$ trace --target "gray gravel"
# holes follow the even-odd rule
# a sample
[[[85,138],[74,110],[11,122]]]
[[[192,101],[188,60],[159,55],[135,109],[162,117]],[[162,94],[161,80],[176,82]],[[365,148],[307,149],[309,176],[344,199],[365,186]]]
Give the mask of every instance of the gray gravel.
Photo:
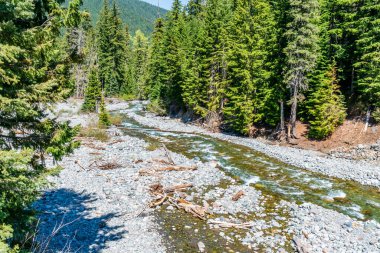
[[[193,133],[200,133],[237,144],[246,146],[286,163],[292,165],[312,171],[322,173],[329,176],[345,179],[353,180],[365,185],[380,187],[380,166],[368,162],[342,158],[338,158],[314,151],[266,144],[256,139],[233,136],[220,133],[213,133],[205,129],[198,126],[183,123],[178,119],[174,119],[167,117],[159,117],[147,112],[145,117],[136,114],[134,110],[125,110],[128,115],[140,123],[148,126],[165,130]],[[135,104],[142,102],[134,102]]]
[[[166,172],[150,175],[140,176],[139,171],[163,166],[156,159],[166,159],[163,148],[152,151],[147,150],[148,143],[140,139],[124,135],[114,128],[108,130],[111,139],[105,143],[90,139],[84,139],[83,144],[74,154],[64,159],[60,164],[64,168],[58,176],[48,178],[52,185],[34,205],[40,212],[40,230],[38,236],[40,242],[45,241],[59,223],[67,224],[51,239],[47,252],[167,252],[166,242],[157,222],[154,210],[147,208],[147,204],[152,200],[148,187],[154,183],[160,183],[165,186],[187,183],[192,183],[194,187],[186,200],[209,204],[212,218],[208,220],[208,228],[219,231],[219,235],[229,241],[237,240],[254,252],[260,251],[264,248],[266,252],[285,252],[289,244],[294,249],[295,245],[289,238],[293,239],[302,245],[311,252],[380,252],[380,225],[373,221],[364,222],[356,220],[340,213],[307,203],[300,205],[281,200],[277,200],[248,185],[241,185],[218,169],[214,162],[205,163],[189,159],[180,154],[169,152],[176,164],[198,167],[197,171]],[[293,158],[306,155],[309,151],[296,151],[292,149],[266,145],[255,140],[210,133],[198,127],[185,125],[172,119],[153,117],[141,117],[131,111],[127,110],[135,119],[144,124],[162,129],[202,133],[241,144],[271,150],[275,153],[283,149]],[[61,113],[60,119],[70,119],[77,124],[86,125],[94,115],[76,115],[76,109],[80,103],[75,104],[66,104],[57,106],[56,111],[62,108],[71,108],[71,112]],[[215,221],[242,223],[247,222],[252,225],[248,230],[226,229],[211,223]],[[115,162],[121,165],[117,170],[100,170],[93,161],[100,163]],[[241,190],[245,193],[238,201],[232,201],[232,195]],[[114,103],[108,109],[124,109],[127,104]],[[208,241],[197,242],[198,248],[207,251]],[[165,206],[165,210],[172,212],[174,208]]]

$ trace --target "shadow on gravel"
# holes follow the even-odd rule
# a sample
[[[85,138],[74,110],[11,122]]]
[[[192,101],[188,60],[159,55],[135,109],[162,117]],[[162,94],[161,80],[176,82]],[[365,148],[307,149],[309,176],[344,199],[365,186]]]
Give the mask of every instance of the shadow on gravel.
[[[40,212],[39,217],[40,221],[37,238],[41,246],[37,252],[51,253],[60,252],[78,252],[82,253],[93,252],[98,252],[106,248],[106,243],[110,241],[116,241],[122,238],[125,233],[129,233],[121,226],[108,226],[107,221],[119,215],[115,213],[109,213],[104,215],[98,214],[94,208],[85,207],[93,202],[98,198],[94,195],[83,193],[78,193],[68,189],[60,189],[46,192],[33,206]],[[59,227],[61,227],[55,235],[54,232]]]

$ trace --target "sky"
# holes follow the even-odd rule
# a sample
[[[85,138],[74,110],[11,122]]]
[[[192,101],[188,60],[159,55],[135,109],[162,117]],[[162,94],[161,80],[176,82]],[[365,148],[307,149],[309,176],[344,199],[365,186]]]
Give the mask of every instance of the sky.
[[[160,7],[167,9],[170,9],[172,5],[173,1],[174,0],[159,0],[160,3]],[[158,0],[142,0],[144,1],[152,4],[157,5],[158,1]],[[187,0],[181,0],[181,1],[183,5],[187,3],[189,1]]]

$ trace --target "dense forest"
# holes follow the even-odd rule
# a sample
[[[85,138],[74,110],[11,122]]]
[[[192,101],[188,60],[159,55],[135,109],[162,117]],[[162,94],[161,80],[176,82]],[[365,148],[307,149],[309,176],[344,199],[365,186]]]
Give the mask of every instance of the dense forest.
[[[151,34],[153,30],[153,25],[156,18],[160,16],[164,16],[166,14],[167,10],[157,7],[145,2],[138,0],[119,0],[117,3],[120,8],[120,16],[124,23],[128,24],[131,32],[133,33],[138,30],[142,31],[146,34]],[[99,16],[101,8],[102,8],[103,0],[84,0],[83,3],[82,9],[88,11],[91,15],[92,19],[92,23],[95,24],[99,20]],[[68,2],[68,0],[65,1]]]
[[[257,135],[262,128],[271,130],[272,135],[279,139],[296,137],[296,122],[300,120],[309,125],[308,137],[314,139],[323,139],[331,135],[346,117],[363,116],[368,120],[380,121],[379,97],[380,92],[379,71],[380,60],[379,5],[371,1],[326,1],[322,0],[294,1],[290,0],[256,1],[233,0],[209,1],[193,0],[183,7],[180,1],[174,1],[172,10],[164,17],[156,20],[154,31],[150,43],[140,31],[131,41],[123,43],[124,37],[128,40],[129,32],[122,33],[122,27],[117,17],[117,6],[110,10],[104,5],[97,27],[97,48],[99,77],[107,96],[121,95],[133,98],[149,98],[151,102],[150,109],[161,114],[166,112],[177,116],[181,115],[188,119],[201,119],[206,125],[251,136]],[[115,35],[109,34],[112,29],[103,29],[111,23],[115,24]],[[112,48],[112,40],[122,44],[118,50]]]
[[[242,0],[202,1],[192,0],[184,9],[179,1],[174,2],[173,8],[164,21],[157,22],[151,47],[150,65],[147,85],[150,89],[149,96],[152,101],[173,113],[185,111],[201,117],[212,124],[248,135],[255,135],[257,127],[262,126],[276,129],[279,137],[286,135],[290,138],[296,137],[294,132],[296,121],[301,120],[310,124],[309,137],[319,139],[328,137],[347,115],[357,115],[366,112],[379,121],[380,71],[380,34],[378,29],[380,20],[380,7],[378,1],[336,1],[312,0],[298,1],[294,0],[264,1],[258,0],[246,1]]]

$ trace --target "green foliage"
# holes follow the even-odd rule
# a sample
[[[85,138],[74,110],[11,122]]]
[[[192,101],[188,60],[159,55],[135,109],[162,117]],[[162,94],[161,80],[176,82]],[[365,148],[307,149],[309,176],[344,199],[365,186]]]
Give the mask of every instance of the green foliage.
[[[129,94],[133,94],[136,99],[142,99],[147,97],[147,92],[148,88],[147,83],[147,74],[148,52],[148,40],[143,33],[139,30],[137,30],[135,35],[132,40],[132,48],[130,56],[129,68],[131,68],[131,79],[127,89]]]
[[[98,126],[101,128],[106,128],[110,126],[111,124],[110,117],[108,112],[105,106],[105,102],[104,97],[103,95],[101,98],[99,114],[99,119]]]
[[[104,0],[104,3],[97,26],[97,43],[98,51],[99,73],[99,77],[106,95],[107,96],[114,96],[119,94],[124,88],[127,78],[127,64],[126,60],[127,54],[127,40],[119,10],[114,1],[113,5],[111,10],[108,4],[108,0]]]
[[[38,197],[39,189],[47,172],[44,161],[48,154],[56,160],[61,159],[64,155],[73,151],[79,144],[72,140],[79,129],[71,129],[67,122],[60,123],[47,117],[46,112],[50,104],[57,102],[68,96],[72,91],[73,86],[70,80],[70,67],[72,59],[70,54],[65,52],[61,35],[62,25],[66,23],[73,30],[78,23],[78,18],[83,16],[78,11],[79,0],[74,0],[67,11],[60,8],[61,1],[52,1],[29,0],[25,1],[0,1],[0,127],[0,251],[14,252],[18,251],[17,245],[23,241],[26,232],[33,227],[33,213],[30,209],[30,204]]]
[[[153,108],[164,104],[168,111],[174,106],[178,109],[187,110],[205,119],[210,115],[216,116],[234,130],[244,134],[250,134],[250,130],[259,125],[274,127],[280,123],[281,132],[285,122],[279,120],[288,117],[289,137],[295,136],[298,102],[306,98],[302,103],[304,118],[311,120],[310,136],[314,138],[325,138],[340,124],[345,115],[344,100],[340,92],[351,99],[350,105],[364,102],[376,110],[380,107],[379,24],[379,5],[377,1],[341,0],[276,0],[272,1],[254,0],[209,0],[203,1],[191,0],[183,10],[179,1],[175,1],[165,20],[159,19],[156,25],[149,56],[148,71],[149,96]],[[334,64],[334,81],[332,81],[330,66]],[[280,114],[280,104],[285,105],[285,114]],[[326,112],[331,112],[333,116],[327,117]],[[330,93],[334,101],[327,97]],[[319,119],[318,113],[325,116]],[[309,84],[313,87],[309,91]]]
[[[313,89],[313,91],[305,104],[308,111],[310,127],[308,137],[316,139],[324,139],[333,133],[337,126],[343,123],[346,116],[344,104],[344,99],[339,90],[336,77],[336,69],[335,66],[317,80],[319,81]]]
[[[118,2],[121,11],[120,15],[124,23],[128,24],[131,32],[133,34],[140,29],[145,34],[150,35],[152,32],[155,19],[159,16],[165,16],[167,10],[163,9],[140,0],[123,0]],[[82,9],[87,11],[91,14],[93,22],[95,23],[101,19],[101,15],[100,11],[102,8],[102,4],[103,0],[84,0]]]
[[[380,28],[380,3],[378,0],[374,1],[368,1],[363,1],[363,5],[359,11],[359,20],[358,18],[359,34],[357,42],[357,52],[359,56],[358,60],[354,65],[358,71],[358,83],[360,91],[362,92],[365,99],[367,99],[370,104],[375,106],[380,107]]]
[[[92,68],[90,72],[89,80],[85,91],[85,95],[84,102],[82,106],[82,110],[88,112],[95,112],[97,108],[97,105],[101,97],[101,84],[98,77],[98,72],[96,68]]]
[[[273,65],[270,61],[270,57],[276,43],[275,22],[273,12],[270,4],[266,1],[257,0],[253,1],[239,0],[234,3],[234,11],[228,27],[228,54],[229,80],[230,84],[227,90],[227,101],[224,108],[224,114],[226,121],[237,131],[245,134],[249,134],[249,130],[256,124],[265,122],[271,110],[266,110],[265,105],[272,103],[277,104],[277,101],[267,101],[274,97],[275,90],[271,86],[271,79],[273,71]]]
[[[152,101],[161,99],[162,95],[161,90],[162,92],[162,87],[164,83],[163,74],[164,62],[163,35],[164,31],[163,30],[164,23],[163,19],[159,18],[155,24],[152,41],[149,50],[149,54],[147,76],[147,83],[149,98]]]

